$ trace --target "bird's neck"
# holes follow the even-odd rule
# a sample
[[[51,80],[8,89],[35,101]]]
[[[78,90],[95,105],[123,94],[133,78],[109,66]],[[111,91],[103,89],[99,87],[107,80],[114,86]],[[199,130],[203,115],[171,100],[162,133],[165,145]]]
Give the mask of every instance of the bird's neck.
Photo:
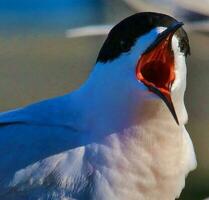
[[[115,133],[107,137],[104,142],[105,145],[98,145],[97,149],[100,160],[105,160],[105,162],[92,164],[102,175],[112,187],[108,189],[118,196],[113,199],[143,199],[141,200],[150,199],[160,199],[164,200],[177,198],[184,186],[185,175],[194,167],[193,162],[191,166],[189,162],[190,153],[193,153],[193,149],[189,149],[187,141],[182,131],[183,127],[177,128],[168,122],[164,122],[164,124],[160,124],[156,121],[152,120],[149,124],[144,124],[140,126],[130,127],[119,134]],[[107,185],[103,185],[104,188]]]
[[[74,109],[82,111],[79,118],[79,122],[84,127],[80,127],[83,131],[88,133],[89,138],[91,134],[95,138],[101,139],[100,143],[90,144],[86,147],[86,154],[94,152],[94,156],[89,156],[89,162],[98,173],[100,173],[105,180],[101,192],[106,187],[105,183],[111,183],[112,187],[110,189],[113,193],[117,193],[123,195],[114,199],[163,199],[161,200],[173,199],[178,196],[184,184],[184,179],[189,170],[193,168],[194,164],[188,167],[188,155],[193,152],[193,148],[189,146],[191,142],[187,134],[183,134],[184,128],[183,122],[178,126],[166,105],[162,100],[157,98],[145,99],[143,95],[139,96],[133,91],[119,80],[114,82],[114,77],[110,72],[110,76],[103,79],[105,75],[99,74],[95,77],[90,78],[84,86],[73,94],[75,97]],[[184,106],[183,101],[183,94],[180,99],[176,99],[176,107]],[[107,198],[99,197],[95,199],[113,199],[113,197]],[[141,197],[142,191],[145,191],[145,196]],[[133,191],[132,194],[137,196],[132,197],[129,191]],[[97,155],[99,159],[94,159]],[[157,198],[152,198],[154,194]],[[123,76],[121,80],[125,80]]]
[[[142,121],[133,120],[125,121],[125,116],[123,121],[116,120],[110,115],[108,119],[105,118],[100,121],[95,119],[95,123],[98,123],[98,126],[93,124],[93,127],[97,127],[97,131],[106,130],[105,137],[101,137],[102,141],[98,143],[88,145],[90,157],[89,163],[96,170],[95,177],[95,182],[102,182],[101,184],[97,184],[96,193],[96,199],[115,199],[119,200],[132,199],[140,199],[144,200],[149,199],[162,199],[160,200],[174,199],[178,197],[184,185],[185,177],[191,169],[195,166],[194,162],[190,162],[189,158],[193,157],[193,149],[189,147],[191,142],[183,132],[185,126],[178,126],[175,122],[172,116],[166,113],[163,114],[164,107],[161,108],[161,104],[159,103],[158,109],[153,109],[152,116],[150,113],[151,110],[142,110],[144,118]],[[103,188],[107,188],[107,195],[105,198],[104,195]],[[130,115],[135,115],[135,113],[131,113]],[[112,126],[112,130],[108,129]],[[97,135],[96,131],[93,135]],[[103,177],[101,181],[100,177]],[[88,155],[88,150],[86,154]]]
[[[122,81],[120,79],[116,80],[119,77],[111,74],[104,78],[104,75],[101,70],[98,72],[94,72],[87,81],[78,91],[74,92],[75,100],[75,105],[73,109],[81,110],[81,114],[79,120],[82,121],[82,125],[81,129],[85,131],[90,132],[95,136],[107,135],[117,132],[117,133],[122,132],[126,129],[135,126],[144,126],[152,120],[157,121],[158,125],[156,128],[163,125],[164,123],[169,121],[170,126],[178,127],[173,118],[169,110],[163,101],[159,98],[154,97],[148,98],[145,96],[148,94],[143,94],[143,91],[136,94],[135,87],[133,90]],[[149,93],[146,88],[144,92]],[[125,77],[122,77],[122,80],[125,80]]]
[[[88,145],[86,153],[90,158],[89,162],[93,169],[95,169],[95,182],[102,182],[101,184],[97,184],[96,193],[96,199],[115,199],[119,200],[132,199],[154,199],[159,199],[164,200],[177,198],[184,186],[185,177],[190,170],[194,168],[194,163],[190,163],[188,158],[193,157],[193,149],[189,147],[189,141],[183,132],[184,126],[177,126],[172,116],[167,118],[161,115],[161,111],[155,110],[154,116],[150,116],[148,109],[143,111],[147,115],[145,120],[137,123],[130,122],[126,128],[121,125],[119,130],[111,132],[103,138],[101,142]],[[107,127],[110,124],[114,127],[114,119],[110,118],[110,122],[107,119]],[[106,188],[108,192],[106,198],[104,195],[103,188]]]

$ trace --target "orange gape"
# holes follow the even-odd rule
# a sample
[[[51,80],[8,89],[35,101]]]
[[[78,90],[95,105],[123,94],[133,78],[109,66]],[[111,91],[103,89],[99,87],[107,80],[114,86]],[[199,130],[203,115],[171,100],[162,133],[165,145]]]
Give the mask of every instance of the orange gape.
[[[171,101],[170,92],[171,86],[175,78],[174,67],[174,55],[171,46],[171,41],[173,34],[174,33],[171,33],[155,47],[153,49],[146,53],[142,54],[142,55],[137,64],[136,71],[136,73],[137,79],[144,83],[148,88],[151,86],[157,88],[167,99],[167,100]]]

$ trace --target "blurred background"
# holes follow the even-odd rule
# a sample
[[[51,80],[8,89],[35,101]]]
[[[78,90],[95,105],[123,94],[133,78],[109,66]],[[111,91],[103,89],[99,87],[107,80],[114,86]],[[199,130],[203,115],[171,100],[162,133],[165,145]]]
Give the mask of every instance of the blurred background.
[[[3,111],[28,104],[38,100],[64,94],[69,92],[78,87],[86,79],[94,64],[99,50],[103,42],[110,27],[129,15],[142,11],[155,11],[169,14],[185,22],[185,28],[188,32],[191,46],[192,54],[188,59],[188,85],[186,95],[186,104],[189,115],[189,121],[187,128],[192,138],[195,148],[198,162],[198,166],[197,170],[190,174],[186,182],[186,187],[181,196],[180,200],[200,200],[209,196],[209,83],[209,0],[201,0],[197,1],[187,0],[20,0],[0,0],[0,111]]]

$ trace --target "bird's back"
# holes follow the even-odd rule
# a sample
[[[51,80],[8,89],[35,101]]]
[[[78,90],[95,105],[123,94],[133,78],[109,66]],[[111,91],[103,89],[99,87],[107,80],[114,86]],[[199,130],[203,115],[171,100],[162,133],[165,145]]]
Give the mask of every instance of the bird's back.
[[[13,175],[19,170],[24,168],[38,161],[48,157],[76,147],[82,146],[86,141],[83,140],[82,133],[76,130],[73,121],[74,114],[70,105],[70,94],[65,96],[36,103],[17,110],[7,112],[0,114],[0,187],[0,191],[4,190],[4,186],[9,184]]]

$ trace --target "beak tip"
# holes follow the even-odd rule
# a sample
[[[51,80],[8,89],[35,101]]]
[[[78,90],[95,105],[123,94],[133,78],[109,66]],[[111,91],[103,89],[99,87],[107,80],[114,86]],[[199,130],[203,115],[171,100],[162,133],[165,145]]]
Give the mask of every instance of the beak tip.
[[[184,24],[183,22],[179,22],[179,23],[182,27]]]
[[[177,116],[174,116],[174,118],[178,126],[179,126],[179,122]]]
[[[175,21],[174,23],[170,25],[167,29],[160,33],[156,39],[144,52],[144,54],[148,53],[149,52],[154,48],[164,39],[171,33],[172,33],[172,35],[181,27],[185,24],[182,22]]]
[[[175,24],[174,22],[174,27],[178,28],[177,29],[184,25],[184,23],[182,22],[178,22],[178,20]]]

